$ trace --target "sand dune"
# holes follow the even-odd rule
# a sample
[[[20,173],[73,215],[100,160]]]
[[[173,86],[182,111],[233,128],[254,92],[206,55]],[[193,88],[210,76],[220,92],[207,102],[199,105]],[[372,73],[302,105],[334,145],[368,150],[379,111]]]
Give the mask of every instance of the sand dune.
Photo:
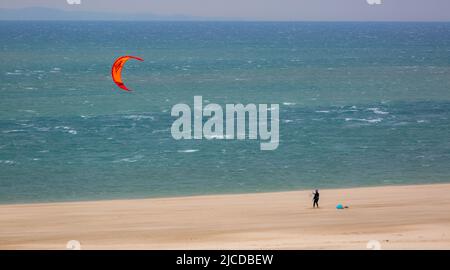
[[[38,204],[0,205],[0,249],[65,249],[68,240],[79,240],[82,249],[365,249],[369,240],[377,240],[382,249],[450,249],[450,184],[321,190],[321,209],[311,209],[310,191],[304,191],[235,195],[220,195],[174,198]],[[338,210],[334,207],[338,203],[349,205],[348,209]]]

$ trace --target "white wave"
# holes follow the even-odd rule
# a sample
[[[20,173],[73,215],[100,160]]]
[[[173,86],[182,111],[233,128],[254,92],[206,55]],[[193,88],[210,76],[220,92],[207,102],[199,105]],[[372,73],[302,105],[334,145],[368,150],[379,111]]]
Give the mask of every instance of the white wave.
[[[28,109],[24,109],[26,110],[19,110],[20,112],[31,113],[35,114],[36,112],[36,111]]]
[[[0,164],[4,164],[11,165],[17,163],[15,161],[11,160],[0,160]]]
[[[380,118],[375,118],[377,119],[360,119],[360,121],[371,123],[378,123],[382,121],[384,119]]]
[[[197,152],[200,150],[196,149],[189,149],[185,150],[179,150],[176,152],[183,153],[190,153]]]
[[[430,121],[426,120],[417,120],[417,123],[427,123]]]
[[[115,163],[125,162],[129,163],[133,163],[138,161],[144,157],[143,155],[138,155],[131,157],[127,158],[123,158],[118,160],[112,161]]]
[[[288,106],[292,106],[296,105],[296,103],[290,102],[284,102],[281,104]]]
[[[46,127],[41,127],[39,128],[40,127],[36,128],[36,130],[46,132],[50,130],[50,128]]]
[[[77,133],[78,132],[74,129],[68,126],[56,126],[55,129],[60,130],[62,129],[64,132],[67,132],[71,134],[76,135]]]
[[[124,162],[133,163],[138,161],[138,160],[130,158],[125,158],[123,159],[122,159],[114,161],[114,163]]]
[[[12,133],[25,132],[25,130],[7,130],[3,131],[3,133]]]
[[[330,111],[326,110],[319,110],[314,112],[318,113],[330,113]]]
[[[130,115],[128,116],[124,116],[125,119],[136,120],[138,121],[143,119],[147,119],[154,120],[154,117],[153,116],[143,115]]]
[[[293,120],[287,119],[282,121],[285,123],[289,123],[293,122]]]
[[[350,118],[345,118],[345,121],[358,121],[372,123],[378,123],[382,121],[383,120],[382,118],[370,119],[366,119]]]
[[[69,130],[72,129],[68,126],[56,126],[55,129],[60,129]]]
[[[382,109],[377,108],[368,108],[367,110],[371,111],[376,114],[378,114],[385,115],[390,113],[388,112],[380,110]]]

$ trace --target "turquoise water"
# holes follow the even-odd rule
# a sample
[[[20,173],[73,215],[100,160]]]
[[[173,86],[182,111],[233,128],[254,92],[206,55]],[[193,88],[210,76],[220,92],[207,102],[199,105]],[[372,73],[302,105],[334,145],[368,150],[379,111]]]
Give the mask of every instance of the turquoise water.
[[[302,23],[126,22],[0,22],[0,95],[0,203],[58,201],[173,196],[199,194],[274,191],[300,189],[450,182],[450,23]],[[170,116],[171,107],[180,102],[192,104],[194,95],[203,95],[203,100],[223,105],[227,103],[280,103],[280,145],[276,151],[261,151],[258,141],[191,140],[175,141],[170,135],[170,127],[175,118]],[[134,91],[130,93],[119,90],[110,79],[110,67],[116,57],[129,54],[144,58],[145,62],[129,61],[123,73],[124,81]]]

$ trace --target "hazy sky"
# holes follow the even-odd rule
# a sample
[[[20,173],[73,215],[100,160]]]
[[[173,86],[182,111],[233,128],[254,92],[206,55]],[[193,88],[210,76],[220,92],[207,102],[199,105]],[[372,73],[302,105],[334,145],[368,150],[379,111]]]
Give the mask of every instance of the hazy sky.
[[[194,16],[228,18],[251,20],[344,20],[377,21],[381,20],[396,21],[400,20],[421,21],[450,21],[450,0],[382,0],[382,5],[369,5],[366,0],[82,0],[81,5],[69,5],[66,0],[1,0],[0,8],[48,7],[67,10],[98,11],[121,13],[151,13],[165,15],[173,15],[178,14]]]

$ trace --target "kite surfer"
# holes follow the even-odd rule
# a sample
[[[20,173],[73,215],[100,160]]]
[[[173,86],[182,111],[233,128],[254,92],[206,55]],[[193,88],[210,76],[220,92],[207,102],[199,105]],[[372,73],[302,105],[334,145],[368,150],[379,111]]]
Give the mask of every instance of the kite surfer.
[[[313,194],[313,208],[317,207],[318,209],[319,207],[319,203],[318,205],[319,199],[319,190],[318,192],[317,188]]]

